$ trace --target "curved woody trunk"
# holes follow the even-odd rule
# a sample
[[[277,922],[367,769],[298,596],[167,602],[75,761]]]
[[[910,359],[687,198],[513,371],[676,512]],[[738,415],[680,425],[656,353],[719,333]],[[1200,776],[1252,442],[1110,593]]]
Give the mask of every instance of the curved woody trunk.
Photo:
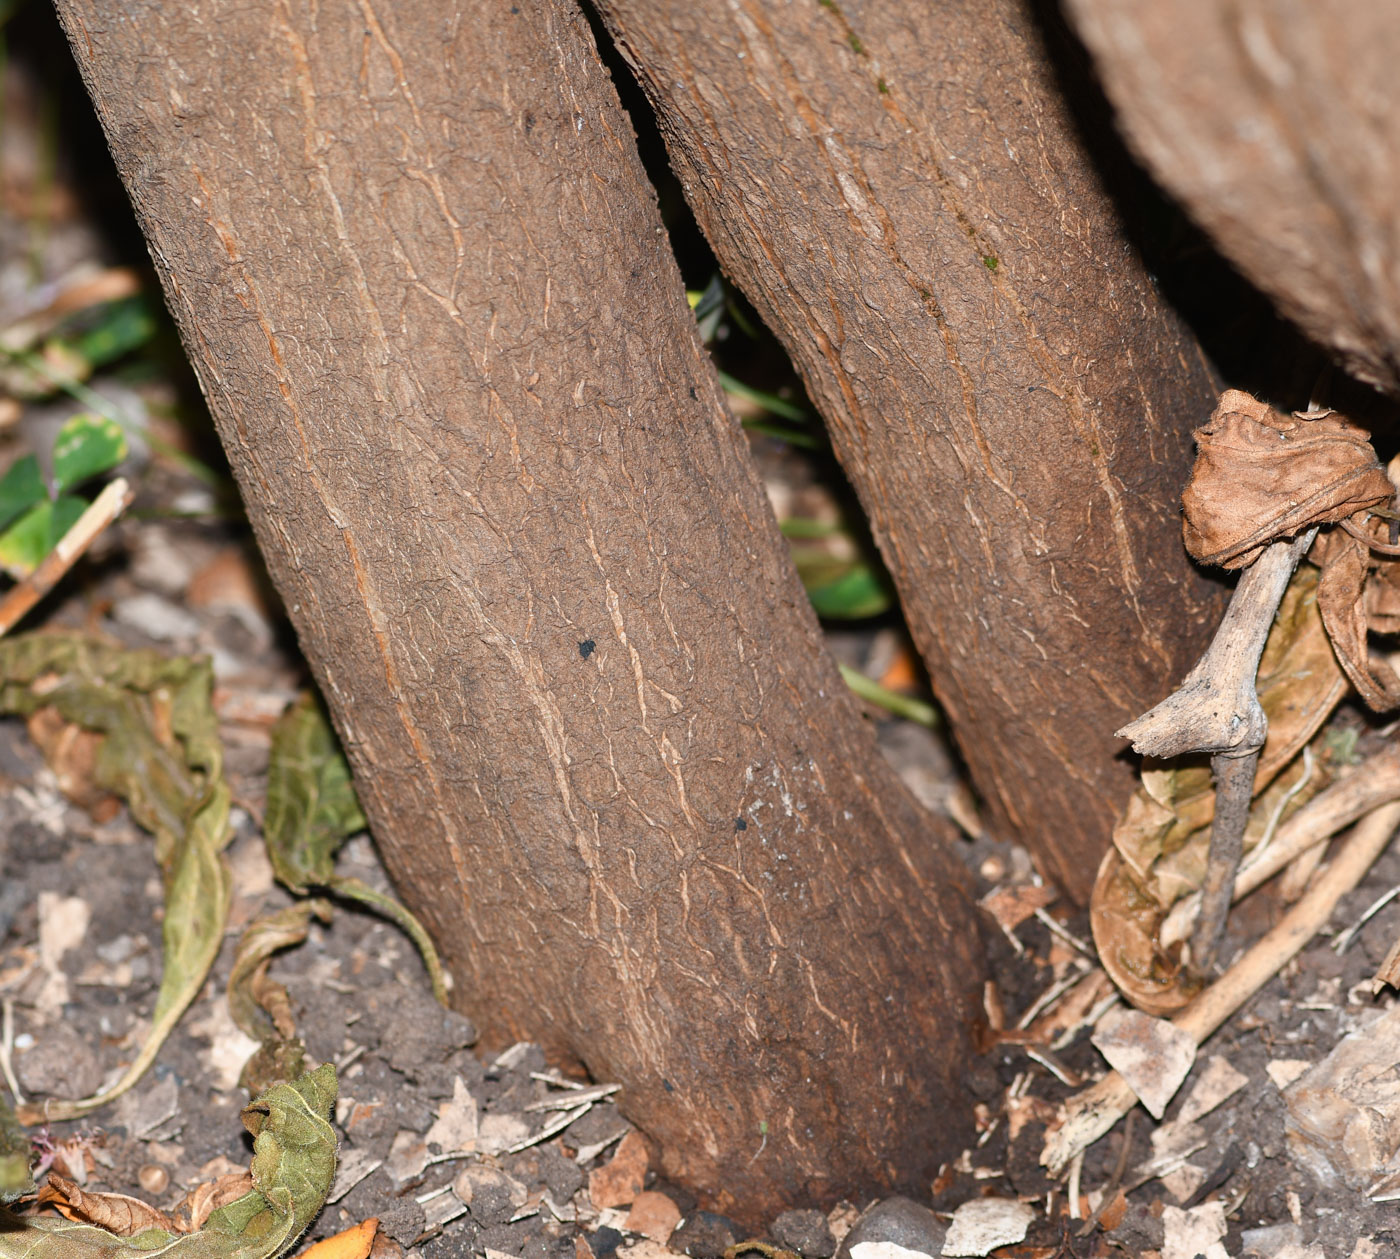
[[[393,6],[60,1],[59,9],[137,210],[271,569],[348,751],[365,811],[400,890],[443,947],[461,1001],[496,1045],[522,1035],[624,1087],[623,1108],[663,1145],[662,1171],[698,1187],[719,1207],[764,1212],[797,1201],[922,1182],[963,1137],[961,1085],[982,970],[976,919],[946,837],[885,767],[830,659],[699,339],[625,118],[580,16],[545,3],[418,0]]]

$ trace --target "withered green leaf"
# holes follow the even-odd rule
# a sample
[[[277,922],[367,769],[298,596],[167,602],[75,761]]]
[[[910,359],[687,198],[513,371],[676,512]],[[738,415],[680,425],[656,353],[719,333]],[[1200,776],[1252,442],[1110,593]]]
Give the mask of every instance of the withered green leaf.
[[[94,773],[98,785],[126,800],[135,820],[153,834],[164,887],[165,912],[162,929],[163,971],[149,1036],[121,1079],[101,1096],[23,1108],[19,1117],[30,1122],[79,1117],[126,1091],[145,1073],[169,1032],[201,988],[219,948],[230,902],[231,878],[222,852],[229,840],[230,791],[222,773],[222,754],[212,702],[212,667],[206,658],[168,658],[156,652],[127,650],[84,635],[64,632],[30,634],[0,641],[0,711],[28,716],[41,708],[53,708],[65,720],[103,735]]]
[[[276,877],[291,890],[302,895],[315,886],[363,904],[394,921],[410,936],[424,959],[437,1001],[446,1005],[446,984],[436,951],[424,928],[405,907],[357,879],[334,874],[335,855],[346,838],[367,825],[354,792],[350,771],[322,709],[313,695],[303,694],[284,714],[273,730],[264,830],[269,855]]]
[[[278,880],[297,894],[306,894],[312,886],[326,886],[334,875],[334,858],[345,838],[366,826],[352,783],[350,772],[333,733],[315,697],[307,692],[291,704],[273,729],[264,828],[269,856]]]
[[[227,1000],[232,1017],[243,1032],[262,1043],[259,1049],[247,1060],[239,1082],[255,1094],[279,1080],[294,1079],[302,1073],[306,1047],[298,1036],[287,989],[266,974],[272,957],[278,951],[298,945],[306,939],[312,916],[328,923],[333,909],[328,901],[313,897],[259,918],[249,924],[240,937],[228,985]]]
[[[11,1202],[34,1191],[34,1184],[30,1170],[31,1143],[23,1128],[19,1125],[9,1104],[0,1099],[0,1203]]]
[[[253,1191],[212,1213],[201,1231],[180,1236],[155,1227],[124,1238],[93,1224],[15,1216],[0,1210],[0,1259],[131,1259],[155,1252],[177,1259],[272,1259],[288,1250],[318,1214],[329,1191],[336,1165],[336,1139],[328,1118],[337,1090],[334,1068],[328,1064],[292,1083],[276,1084],[242,1111],[243,1122],[255,1138],[251,1169]]]

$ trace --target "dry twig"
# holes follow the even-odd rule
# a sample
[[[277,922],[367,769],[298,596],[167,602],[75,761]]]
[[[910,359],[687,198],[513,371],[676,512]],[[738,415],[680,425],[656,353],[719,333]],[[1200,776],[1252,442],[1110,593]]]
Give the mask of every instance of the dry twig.
[[[1259,752],[1267,736],[1268,721],[1257,695],[1256,678],[1265,643],[1292,574],[1318,532],[1312,527],[1293,540],[1272,542],[1241,577],[1211,645],[1177,691],[1119,732],[1141,754],[1164,759],[1190,754],[1209,753],[1217,790],[1207,872],[1192,948],[1192,967],[1202,974],[1212,970],[1234,893]]]

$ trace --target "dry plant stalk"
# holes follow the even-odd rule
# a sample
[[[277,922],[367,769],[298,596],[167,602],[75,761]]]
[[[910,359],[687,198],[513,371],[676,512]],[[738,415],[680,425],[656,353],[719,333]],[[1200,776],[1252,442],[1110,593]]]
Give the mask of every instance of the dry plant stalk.
[[[1141,754],[1163,759],[1208,752],[1217,791],[1207,870],[1192,948],[1192,966],[1198,973],[1208,973],[1213,967],[1224,932],[1242,851],[1259,754],[1267,736],[1268,722],[1255,688],[1259,665],[1269,633],[1293,572],[1317,535],[1315,526],[1293,540],[1272,542],[1242,576],[1211,645],[1179,689],[1139,719],[1118,731]]]

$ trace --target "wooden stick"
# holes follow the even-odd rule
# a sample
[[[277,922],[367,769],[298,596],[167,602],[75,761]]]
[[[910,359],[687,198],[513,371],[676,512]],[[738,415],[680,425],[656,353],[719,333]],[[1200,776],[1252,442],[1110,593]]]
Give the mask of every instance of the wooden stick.
[[[1400,798],[1400,743],[1390,743],[1323,791],[1280,826],[1274,838],[1262,852],[1253,851],[1240,868],[1236,881],[1234,899],[1239,900],[1279,873],[1296,858],[1310,850],[1322,847],[1330,837],[1386,802]],[[1194,893],[1175,904],[1159,933],[1164,946],[1186,937],[1199,911],[1201,893]]]
[[[1171,1021],[1201,1044],[1307,944],[1328,920],[1340,899],[1360,882],[1400,826],[1400,800],[1380,806],[1361,821],[1337,857],[1279,923],[1246,952],[1228,972]],[[1063,1123],[1048,1136],[1040,1161],[1057,1175],[1075,1156],[1108,1132],[1139,1100],[1117,1072],[1112,1070],[1101,1081],[1067,1101]]]
[[[5,634],[46,595],[50,592],[93,542],[129,505],[134,495],[125,478],[117,478],[104,489],[29,576],[9,591],[0,603],[0,637]]]
[[[1211,831],[1207,871],[1191,951],[1191,969],[1205,976],[1213,971],[1232,902],[1259,754],[1267,736],[1268,722],[1257,695],[1257,672],[1270,630],[1291,577],[1318,532],[1315,526],[1294,540],[1272,542],[1240,579],[1211,645],[1179,689],[1139,719],[1119,731],[1139,753],[1161,758],[1209,752],[1216,785],[1216,807]]]
[[[1194,753],[1239,753],[1253,746],[1262,747],[1268,724],[1256,694],[1256,680],[1259,662],[1282,597],[1297,565],[1318,532],[1315,527],[1294,540],[1272,542],[1241,577],[1210,647],[1174,694],[1116,733],[1131,740],[1135,751],[1161,760]]]

